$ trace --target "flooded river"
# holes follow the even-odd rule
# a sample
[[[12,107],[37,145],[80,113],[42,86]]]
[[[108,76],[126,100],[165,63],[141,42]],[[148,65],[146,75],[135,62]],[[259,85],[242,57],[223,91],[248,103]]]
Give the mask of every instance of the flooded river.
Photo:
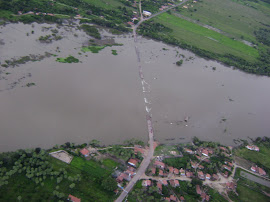
[[[2,65],[6,59],[34,54],[44,55],[45,51],[63,58],[71,55],[79,59],[80,63],[65,64],[56,62],[56,57],[51,57],[35,62],[29,62],[13,68],[1,67],[0,84],[0,151],[7,151],[21,148],[36,147],[48,148],[56,144],[62,144],[66,142],[85,143],[97,138],[104,144],[113,144],[132,138],[147,140],[148,134],[146,121],[145,100],[151,101],[148,110],[152,112],[155,138],[164,143],[188,142],[194,136],[207,140],[218,141],[225,144],[233,145],[233,139],[263,136],[269,136],[270,126],[269,122],[270,118],[270,95],[267,90],[270,85],[270,78],[251,75],[223,66],[216,62],[202,59],[189,52],[144,38],[139,38],[138,47],[140,51],[142,68],[144,76],[150,87],[143,91],[139,74],[133,39],[131,35],[123,36],[115,36],[115,42],[124,44],[120,46],[107,47],[97,54],[80,52],[80,47],[90,39],[82,32],[75,28],[62,27],[58,29],[63,39],[47,44],[41,43],[36,39],[51,33],[52,25],[45,24],[39,25],[35,23],[34,25],[12,24],[0,27],[0,60]],[[183,64],[179,67],[174,63],[183,58]],[[117,50],[118,55],[112,55],[111,50]],[[35,86],[25,87],[29,83],[35,83]],[[188,122],[183,121],[188,116]],[[106,36],[111,35],[103,31]]]

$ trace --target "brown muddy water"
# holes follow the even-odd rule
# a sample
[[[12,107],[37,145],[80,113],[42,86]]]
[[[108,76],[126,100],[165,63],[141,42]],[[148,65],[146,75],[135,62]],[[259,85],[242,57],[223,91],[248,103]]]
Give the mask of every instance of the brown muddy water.
[[[66,57],[71,55],[79,59],[80,63],[65,64],[56,62],[56,57],[50,57],[39,61],[22,64],[17,67],[1,68],[0,81],[0,151],[8,151],[21,148],[36,147],[48,148],[56,144],[62,144],[68,141],[78,143],[88,142],[93,139],[98,139],[104,144],[113,144],[132,138],[147,140],[148,134],[146,120],[145,97],[152,114],[155,139],[164,143],[174,143],[190,141],[193,135],[205,140],[218,141],[225,144],[233,145],[233,139],[263,136],[269,136],[270,126],[269,122],[270,118],[270,95],[267,90],[270,85],[270,78],[251,75],[224,66],[216,62],[202,59],[189,52],[141,37],[138,45],[141,55],[141,60],[145,81],[149,83],[149,88],[143,91],[139,74],[133,39],[131,35],[123,36],[115,36],[115,43],[123,43],[123,46],[107,47],[97,54],[80,52],[80,48],[89,38],[81,31],[65,26],[59,27],[59,33],[64,39],[47,44],[41,43],[36,39],[51,33],[51,27],[55,28],[55,25],[33,23],[34,27],[30,25],[16,24],[9,24],[0,28],[0,60],[2,65],[6,59],[34,54],[42,54],[49,52],[60,57]],[[180,68],[174,63],[183,58],[183,64]],[[103,30],[103,37],[112,36]],[[119,53],[115,56],[110,53],[113,49]],[[26,87],[26,83],[35,83],[35,86]],[[189,119],[187,123],[183,121],[188,115]]]

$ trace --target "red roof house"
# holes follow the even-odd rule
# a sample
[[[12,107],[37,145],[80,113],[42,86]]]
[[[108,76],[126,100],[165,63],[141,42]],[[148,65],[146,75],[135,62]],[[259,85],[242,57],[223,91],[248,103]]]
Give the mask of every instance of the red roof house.
[[[80,153],[86,157],[88,157],[90,153],[89,150],[85,149],[87,148],[82,148],[84,149],[80,150]]]
[[[165,164],[164,163],[159,161],[155,161],[154,165],[159,168],[164,169],[165,168]]]
[[[81,199],[78,198],[74,196],[69,194],[68,199],[69,201],[76,202],[81,202]]]
[[[202,193],[201,189],[199,185],[196,185],[196,190],[197,194],[201,195]]]

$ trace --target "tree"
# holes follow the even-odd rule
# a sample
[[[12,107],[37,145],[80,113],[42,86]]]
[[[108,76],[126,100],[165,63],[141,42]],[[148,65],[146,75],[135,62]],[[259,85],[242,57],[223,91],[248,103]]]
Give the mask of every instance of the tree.
[[[109,176],[110,177],[105,178],[102,182],[101,185],[105,190],[112,191],[116,189],[117,189],[117,184],[116,180]]]
[[[73,183],[69,185],[70,189],[73,189],[75,187],[75,183]]]
[[[90,145],[94,147],[96,147],[100,145],[100,141],[99,141],[95,139],[94,139],[90,141],[89,144]]]

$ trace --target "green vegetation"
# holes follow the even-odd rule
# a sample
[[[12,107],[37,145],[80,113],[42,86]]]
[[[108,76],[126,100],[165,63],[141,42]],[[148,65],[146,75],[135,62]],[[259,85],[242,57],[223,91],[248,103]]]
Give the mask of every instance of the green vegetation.
[[[141,201],[161,201],[163,195],[159,194],[158,189],[156,186],[152,186],[148,188],[143,188],[142,186],[142,182],[141,180],[137,182],[133,189],[128,196],[128,201],[134,202]]]
[[[183,60],[182,59],[176,62],[177,67],[178,66],[181,66],[183,64]]]
[[[7,67],[13,67],[21,65],[19,64],[24,64],[30,61],[32,62],[39,61],[40,61],[48,57],[50,57],[53,55],[47,52],[45,52],[44,55],[35,55],[31,54],[28,56],[23,56],[17,59],[15,58],[13,58],[9,60],[5,60],[5,64],[0,65],[3,67],[9,68]]]
[[[112,54],[114,55],[118,55],[117,51],[116,50],[112,50]]]
[[[144,22],[139,28],[139,34],[163,41],[169,44],[176,45],[182,48],[190,50],[198,55],[207,59],[213,59],[218,60],[229,66],[234,66],[242,70],[250,73],[266,75],[270,75],[270,48],[261,48],[258,50],[239,41],[230,38],[217,32],[208,29],[201,26],[167,13],[162,14],[152,20]]]
[[[126,161],[130,158],[134,158],[137,156],[134,153],[133,149],[126,149],[121,147],[123,146],[117,145],[113,145],[112,148],[110,148],[106,150],[104,150],[104,153],[106,153],[112,156],[123,160]]]
[[[95,26],[92,26],[84,24],[79,27],[84,30],[88,35],[93,37],[97,39],[101,39],[101,36],[98,30]]]
[[[82,47],[81,50],[81,51],[86,52],[91,51],[93,53],[97,53],[106,47],[107,46],[90,46],[86,47]]]
[[[29,87],[37,85],[34,83],[27,83],[26,86]]]
[[[248,150],[247,148],[243,147],[240,148],[235,151],[235,155],[236,155],[243,158],[253,162],[257,164],[258,166],[263,168],[268,173],[270,173],[270,161],[269,157],[270,153],[270,140],[267,138],[263,138],[265,139],[258,138],[256,142],[255,143],[260,149],[260,151],[259,152],[253,151]]]
[[[47,152],[37,147],[35,150],[19,150],[15,152],[1,153],[0,156],[0,201],[17,201],[18,197],[25,201],[51,201],[66,200],[68,195],[71,194],[83,200],[81,201],[87,201],[90,199],[96,201],[114,201],[115,195],[111,190],[117,187],[115,181],[110,177],[112,169],[105,168],[98,162],[91,160],[88,161],[80,157],[75,156],[70,166],[69,165],[49,156]]]
[[[56,61],[62,63],[78,63],[79,61],[79,59],[78,59],[73,56],[69,56],[65,58],[57,58]]]
[[[237,168],[235,174],[234,178],[237,180],[237,184],[239,185],[239,184],[243,186],[245,186],[253,190],[254,191],[258,191],[256,192],[262,193],[262,191],[264,191],[268,193],[270,192],[270,188],[257,183],[246,178],[241,175],[241,173],[245,173],[247,172],[240,168]],[[256,177],[258,177],[257,175]]]
[[[52,35],[40,36],[38,40],[41,42],[45,43],[49,43],[55,40],[56,41],[61,40],[63,37],[59,35],[56,35],[54,32]]]
[[[230,192],[229,196],[231,200],[236,201],[269,201],[269,198],[266,196],[247,187],[240,184],[237,186],[237,190],[238,196],[237,196],[231,192]]]
[[[223,32],[227,33],[228,36],[235,38],[239,40],[244,39],[252,43],[256,44],[256,39],[254,35],[254,31],[258,28],[267,28],[267,23],[269,26],[270,18],[269,14],[270,12],[270,5],[259,0],[254,1],[236,0],[205,0],[203,1],[197,1],[197,3],[192,3],[193,7],[189,6],[188,5],[188,9],[178,7],[179,13],[193,20],[198,21],[211,26],[220,30]]]
[[[99,46],[93,43],[92,43],[93,45],[85,47],[83,47],[82,46],[81,51],[85,52],[89,52],[89,51],[93,53],[100,53],[98,52],[102,50],[106,47],[118,46],[122,46],[124,44],[109,44],[101,45]],[[118,55],[117,54],[116,50],[112,50],[112,54],[114,55]]]
[[[179,156],[179,150],[178,152],[177,146],[163,145],[158,145],[155,150],[154,153],[155,156],[165,155],[166,156],[174,156],[169,152],[174,151],[175,151],[177,156],[178,154]]]
[[[195,45],[199,48],[207,50],[215,50],[215,53],[223,54],[230,53],[243,58],[247,60],[253,60],[259,55],[256,49],[248,46],[241,42],[232,39],[221,34],[203,27],[188,21],[182,19],[178,17],[173,15],[169,15],[168,12],[158,16],[155,21],[165,25],[174,30],[170,35],[180,41],[187,41],[187,43],[191,45]]]

